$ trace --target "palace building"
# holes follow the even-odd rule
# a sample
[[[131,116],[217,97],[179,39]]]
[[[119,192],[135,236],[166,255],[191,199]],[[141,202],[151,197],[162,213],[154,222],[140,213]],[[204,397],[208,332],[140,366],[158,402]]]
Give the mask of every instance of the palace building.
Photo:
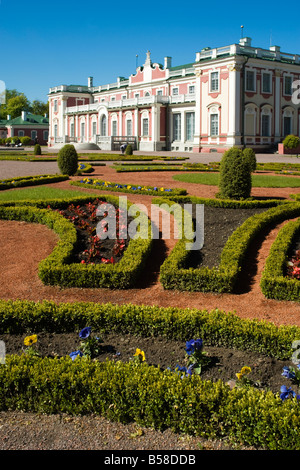
[[[150,52],[146,53],[145,65],[137,67],[136,72],[127,78],[118,77],[116,83],[94,86],[92,77],[88,77],[88,85],[61,85],[49,89],[49,147],[59,147],[67,143],[72,143],[79,148],[92,148],[104,150],[119,150],[122,143],[131,143],[134,149],[142,151],[161,151],[166,150],[197,153],[214,151],[222,152],[233,146],[251,147],[258,151],[274,150],[286,135],[293,134],[300,136],[300,106],[294,98],[293,84],[300,79],[300,55],[281,52],[279,45],[267,49],[252,47],[251,38],[240,38],[239,43],[217,48],[205,48],[195,54],[195,62],[173,67],[171,57],[164,57],[164,64],[152,62]]]

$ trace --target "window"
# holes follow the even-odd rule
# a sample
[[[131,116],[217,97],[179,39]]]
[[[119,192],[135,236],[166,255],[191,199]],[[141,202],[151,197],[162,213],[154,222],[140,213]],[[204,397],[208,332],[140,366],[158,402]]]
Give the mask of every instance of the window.
[[[54,112],[57,112],[58,108],[57,100],[54,100]]]
[[[94,121],[92,123],[92,134],[94,137],[97,133],[97,123],[98,122]]]
[[[267,114],[263,114],[262,117],[262,136],[269,136],[270,134],[270,116]]]
[[[186,140],[188,141],[192,141],[194,137],[195,129],[195,113],[193,112],[189,112],[187,113],[186,114]]]
[[[115,120],[113,121],[112,122],[112,136],[117,136],[117,121]]]
[[[54,138],[56,139],[58,135],[58,127],[56,123],[54,126]]]
[[[149,122],[148,118],[143,118],[142,123],[143,136],[148,136],[149,134]]]
[[[126,128],[127,134],[127,136],[132,136],[132,120],[130,119],[129,118],[126,122],[127,130]],[[143,135],[148,135],[148,133],[146,134],[144,133]],[[148,132],[148,130],[146,131]]]
[[[210,76],[210,92],[219,91],[219,72],[212,72]]]
[[[32,130],[31,133],[31,139],[33,140],[37,138],[37,131],[36,130]]]
[[[134,97],[137,98],[141,97],[140,96],[139,93],[135,93]]]
[[[271,75],[268,73],[263,73],[262,76],[262,92],[265,93],[271,93]]]
[[[162,96],[163,95],[163,91],[162,90],[158,90],[157,93],[158,96]]]
[[[284,94],[289,96],[292,95],[292,77],[290,76],[285,76],[284,79]]]
[[[210,117],[210,135],[213,136],[218,136],[219,134],[219,119],[218,114],[211,114]]]
[[[151,94],[147,91],[145,94],[145,97],[149,97],[150,95]]]
[[[111,99],[111,101],[115,101],[115,96],[112,96]]]
[[[43,138],[46,142],[48,139],[49,132],[47,131],[43,131]]]
[[[24,131],[20,130],[18,132],[18,137],[23,137],[24,135]]]
[[[292,120],[290,116],[284,116],[283,127],[284,125],[284,137],[291,134],[291,124]]]
[[[177,141],[181,140],[181,114],[177,113],[173,115],[173,140]]]
[[[85,124],[83,121],[81,124],[81,137],[85,137]]]
[[[173,96],[177,96],[179,94],[179,90],[178,87],[176,87],[172,89],[172,94]]]
[[[255,72],[253,71],[248,71],[250,70],[246,71],[246,91],[255,91]]]
[[[70,125],[70,136],[73,137],[74,137],[74,125],[73,121]]]
[[[195,86],[194,85],[190,85],[188,90],[189,92],[189,94],[194,94],[195,92]]]
[[[107,123],[106,117],[104,114],[101,119],[101,127],[100,132],[101,136],[106,136],[106,121]]]

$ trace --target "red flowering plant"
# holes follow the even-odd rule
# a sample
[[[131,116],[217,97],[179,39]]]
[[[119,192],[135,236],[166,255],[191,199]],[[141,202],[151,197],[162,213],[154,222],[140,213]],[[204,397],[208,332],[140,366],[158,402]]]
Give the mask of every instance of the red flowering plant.
[[[120,222],[120,217],[122,213],[121,209],[116,209],[116,239],[100,239],[96,233],[96,228],[98,223],[103,224],[103,231],[106,232],[105,219],[108,213],[104,213],[102,220],[96,215],[97,207],[104,202],[98,199],[92,203],[90,202],[82,206],[71,204],[64,210],[59,210],[59,213],[72,222],[76,226],[78,237],[78,241],[76,249],[75,261],[85,264],[93,264],[98,263],[109,264],[113,264],[119,260],[122,256],[126,247],[126,241],[120,237],[120,231],[125,229],[124,224]]]
[[[296,279],[300,280],[300,250],[297,250],[293,256],[288,260],[287,265],[287,276]]]

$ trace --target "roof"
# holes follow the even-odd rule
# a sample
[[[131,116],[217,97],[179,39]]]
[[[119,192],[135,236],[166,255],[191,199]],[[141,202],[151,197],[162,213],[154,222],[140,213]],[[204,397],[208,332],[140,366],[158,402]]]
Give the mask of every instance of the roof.
[[[5,125],[11,126],[20,125],[30,125],[34,124],[43,125],[49,125],[49,118],[41,115],[35,115],[27,112],[25,120],[20,116],[16,118],[6,121],[5,120]]]

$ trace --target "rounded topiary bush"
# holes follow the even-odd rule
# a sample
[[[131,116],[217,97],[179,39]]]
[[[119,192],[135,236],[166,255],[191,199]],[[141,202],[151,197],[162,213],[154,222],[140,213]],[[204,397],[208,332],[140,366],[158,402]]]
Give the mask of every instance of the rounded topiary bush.
[[[23,136],[19,138],[21,139],[20,140],[24,146],[26,146],[30,145],[31,141],[31,138],[28,136]]]
[[[251,148],[245,148],[243,151],[243,155],[246,161],[247,159],[250,165],[251,171],[252,172],[254,172],[256,169],[257,163],[255,151]]]
[[[125,151],[125,155],[132,155],[133,153],[132,145],[130,144],[128,144]]]
[[[68,144],[63,147],[60,150],[58,154],[57,162],[59,169],[60,170],[62,174],[71,176],[76,174],[78,170],[78,155],[74,145]]]
[[[219,197],[224,198],[241,200],[239,199],[246,199],[250,197],[252,185],[251,174],[251,167],[248,159],[244,155],[241,149],[234,147],[225,152],[222,158],[220,166],[219,193]]]
[[[39,144],[35,144],[34,149],[34,155],[40,155],[42,154],[41,147]]]

